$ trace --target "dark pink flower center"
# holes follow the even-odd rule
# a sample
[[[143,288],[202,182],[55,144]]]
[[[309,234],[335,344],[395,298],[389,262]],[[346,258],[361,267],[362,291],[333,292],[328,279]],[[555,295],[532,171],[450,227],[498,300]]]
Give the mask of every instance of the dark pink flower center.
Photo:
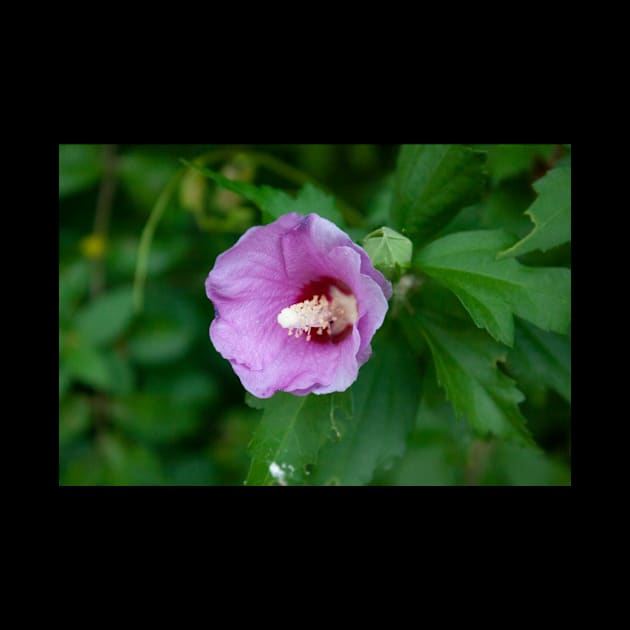
[[[352,332],[352,328],[358,318],[358,307],[356,299],[351,289],[342,281],[329,277],[323,277],[308,283],[302,288],[294,303],[284,308],[278,315],[278,323],[283,327],[288,329],[288,335],[298,338],[304,335],[307,342],[314,341],[318,343],[338,343],[347,337]]]

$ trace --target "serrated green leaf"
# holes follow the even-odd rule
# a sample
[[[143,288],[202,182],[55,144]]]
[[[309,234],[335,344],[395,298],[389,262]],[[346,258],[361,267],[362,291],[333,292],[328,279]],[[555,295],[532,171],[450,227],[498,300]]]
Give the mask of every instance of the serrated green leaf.
[[[529,384],[539,387],[550,387],[570,403],[571,399],[571,344],[567,337],[544,331],[526,322],[517,320],[514,349],[509,353],[509,364],[515,376],[522,385]]]
[[[533,185],[538,194],[538,198],[525,212],[532,220],[534,227],[528,235],[500,253],[498,257],[519,256],[538,249],[545,251],[571,240],[571,166],[569,165],[551,170]]]
[[[382,227],[369,234],[362,242],[364,249],[368,254],[374,266],[384,274],[390,280],[396,277],[410,266],[412,255],[413,245],[410,240],[397,232],[387,227]]]
[[[85,190],[97,184],[103,172],[102,146],[91,144],[59,144],[59,198]]]
[[[432,354],[439,382],[458,415],[465,416],[473,430],[481,437],[495,436],[522,444],[534,445],[518,406],[525,398],[516,387],[513,380],[498,370],[497,362],[505,360],[504,350],[481,331],[469,327],[463,328],[455,321],[448,321],[444,318],[439,319],[426,312],[417,317]]]
[[[438,280],[455,293],[478,327],[486,328],[494,338],[512,347],[514,338],[514,313],[544,329],[564,334],[568,332],[571,319],[571,271],[563,268],[535,268],[525,267],[513,259],[496,260],[496,254],[512,241],[511,237],[502,230],[484,230],[451,234],[431,243],[417,253],[413,261],[422,272]]]
[[[486,184],[486,177],[484,171],[485,153],[460,145],[403,145],[400,150],[394,181],[394,191],[390,213],[393,226],[407,234],[417,244],[425,242],[447,225],[461,209],[478,201]]]
[[[351,396],[349,392],[320,395],[297,396],[279,391],[265,403],[262,420],[255,432],[249,447],[252,458],[251,466],[246,481],[246,485],[286,485],[303,484],[311,474],[317,462],[320,449],[337,431],[337,427],[351,411]]]
[[[420,392],[420,378],[415,357],[402,341],[390,335],[380,334],[374,344],[373,357],[360,369],[359,377],[351,388],[354,413],[338,422],[339,439],[323,446],[315,474],[310,482],[314,485],[360,485],[370,482],[377,469],[390,465],[405,452],[407,438],[414,425]]]
[[[479,205],[479,216],[477,225],[465,229],[504,229],[508,232],[518,237],[524,237],[531,229],[531,222],[524,213],[535,199],[535,194],[528,181],[517,179],[503,182],[492,189]]]
[[[131,289],[125,287],[111,291],[99,297],[76,314],[76,325],[79,332],[88,342],[97,347],[108,344],[122,334],[132,319],[133,311]]]
[[[418,411],[415,428],[408,441],[408,448],[404,455],[387,476],[388,485],[415,486],[449,486],[465,483],[464,474],[467,450],[471,440],[471,432],[468,424],[457,420],[454,411],[437,382],[434,366],[429,363],[423,376],[422,395]]]
[[[314,212],[339,226],[344,227],[345,223],[344,219],[337,207],[334,196],[326,193],[319,189],[311,183],[306,183],[300,190],[296,198],[292,201],[289,212],[295,212],[299,214],[306,214]],[[272,215],[276,218],[281,215]]]
[[[267,185],[257,186],[249,183],[231,180],[207,167],[201,167],[184,160],[186,165],[197,170],[213,180],[218,185],[226,189],[241,195],[259,207],[263,212],[263,217],[266,222],[272,221],[287,213],[294,212],[301,214],[315,213],[330,220],[341,227],[346,227],[343,217],[337,208],[333,196],[323,192],[312,184],[306,183],[295,198],[285,192]]]

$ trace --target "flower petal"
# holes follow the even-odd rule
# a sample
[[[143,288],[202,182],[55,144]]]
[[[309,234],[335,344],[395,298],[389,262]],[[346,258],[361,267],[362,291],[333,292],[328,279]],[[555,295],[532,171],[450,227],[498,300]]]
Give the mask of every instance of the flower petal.
[[[359,367],[370,355],[370,341],[376,329],[382,324],[387,308],[387,299],[391,294],[391,285],[371,264],[368,255],[334,224],[313,213],[304,217],[291,213],[268,225],[249,229],[231,249],[219,255],[206,281],[206,293],[215,306],[216,316],[210,327],[211,340],[222,356],[229,360],[245,388],[258,397],[265,398],[280,390],[302,395],[313,392],[320,394],[345,390],[356,380]],[[277,314],[295,302],[304,286],[330,276],[352,290],[358,305],[358,317],[351,334],[340,340],[321,343],[291,336],[277,323]]]

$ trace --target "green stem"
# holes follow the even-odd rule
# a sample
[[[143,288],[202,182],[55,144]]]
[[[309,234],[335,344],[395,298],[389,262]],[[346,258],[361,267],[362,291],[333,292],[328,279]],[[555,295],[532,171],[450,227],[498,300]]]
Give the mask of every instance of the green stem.
[[[142,311],[144,299],[144,288],[146,280],[151,245],[155,231],[161,219],[165,209],[173,194],[180,179],[184,172],[183,168],[177,171],[171,178],[159,196],[152,210],[148,220],[143,230],[140,240],[134,280],[133,295],[134,310],[138,313]]]

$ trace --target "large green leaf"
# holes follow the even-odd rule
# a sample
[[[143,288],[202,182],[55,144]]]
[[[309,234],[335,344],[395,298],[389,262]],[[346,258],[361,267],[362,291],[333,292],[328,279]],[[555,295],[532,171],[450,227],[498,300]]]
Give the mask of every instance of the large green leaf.
[[[102,346],[111,342],[124,332],[131,320],[133,314],[131,289],[125,287],[113,290],[99,297],[84,308],[76,316],[76,326],[83,337],[95,346]]]
[[[360,371],[359,377],[352,387],[353,413],[337,422],[338,439],[322,447],[316,472],[310,483],[317,485],[360,485],[370,482],[377,469],[389,466],[404,453],[408,436],[414,425],[420,393],[420,379],[416,358],[404,342],[382,331],[375,342],[373,355]]]
[[[417,415],[416,426],[410,437],[406,453],[383,480],[390,485],[413,486],[417,485],[444,486],[462,484],[466,481],[465,476],[467,452],[473,435],[467,424],[457,419],[452,406],[445,397],[443,390],[439,387],[433,365],[428,365],[423,375],[422,396]]]
[[[513,380],[498,370],[497,362],[506,360],[504,350],[484,333],[470,327],[462,327],[458,321],[439,318],[426,312],[416,318],[432,353],[438,380],[458,415],[465,416],[473,429],[480,437],[487,437],[493,435],[522,444],[534,444],[517,405],[525,399],[523,395],[516,387]]]
[[[101,145],[79,144],[59,144],[59,198],[85,190],[96,185],[100,178],[103,170],[102,151]]]
[[[232,180],[207,167],[200,167],[192,163],[184,161],[189,167],[199,170],[221,187],[241,195],[259,207],[263,212],[263,217],[266,222],[274,220],[287,213],[294,212],[300,214],[316,213],[340,226],[345,227],[344,219],[337,207],[333,196],[325,193],[313,185],[308,183],[301,189],[295,198],[285,192],[266,185],[258,186],[249,183]]]
[[[536,200],[525,213],[529,216],[534,224],[534,228],[522,239],[500,253],[500,257],[519,256],[537,249],[545,251],[571,240],[571,165],[552,169],[542,178],[533,184],[538,196]]]
[[[520,384],[527,384],[536,387],[549,387],[557,392],[570,403],[571,399],[571,344],[567,337],[544,331],[526,322],[516,320],[515,348],[510,352],[508,362]]]
[[[313,471],[318,459],[318,454],[323,445],[333,436],[337,436],[338,428],[351,413],[351,396],[349,392],[320,395],[297,396],[279,391],[270,399],[264,402],[264,409],[261,422],[255,432],[249,447],[252,458],[251,466],[245,484],[250,485],[285,485],[304,484]]]
[[[464,229],[503,229],[519,238],[524,236],[531,230],[531,222],[524,213],[532,203],[536,196],[529,183],[520,179],[516,179],[503,182],[493,187],[489,193],[478,206],[479,214],[477,225]],[[464,230],[452,230],[455,232]]]
[[[486,185],[486,177],[483,170],[485,158],[484,153],[459,145],[403,145],[400,150],[394,182],[394,192],[390,211],[393,227],[407,233],[416,244],[425,242],[447,225],[461,209],[476,202],[479,198]]]
[[[483,230],[451,234],[431,243],[418,252],[413,261],[422,272],[438,280],[454,292],[467,310],[477,326],[486,328],[494,338],[509,346],[513,346],[514,332],[513,313],[544,329],[564,334],[569,330],[571,318],[571,271],[563,268],[528,268],[512,259],[496,260],[496,254],[513,240],[503,230]]]

